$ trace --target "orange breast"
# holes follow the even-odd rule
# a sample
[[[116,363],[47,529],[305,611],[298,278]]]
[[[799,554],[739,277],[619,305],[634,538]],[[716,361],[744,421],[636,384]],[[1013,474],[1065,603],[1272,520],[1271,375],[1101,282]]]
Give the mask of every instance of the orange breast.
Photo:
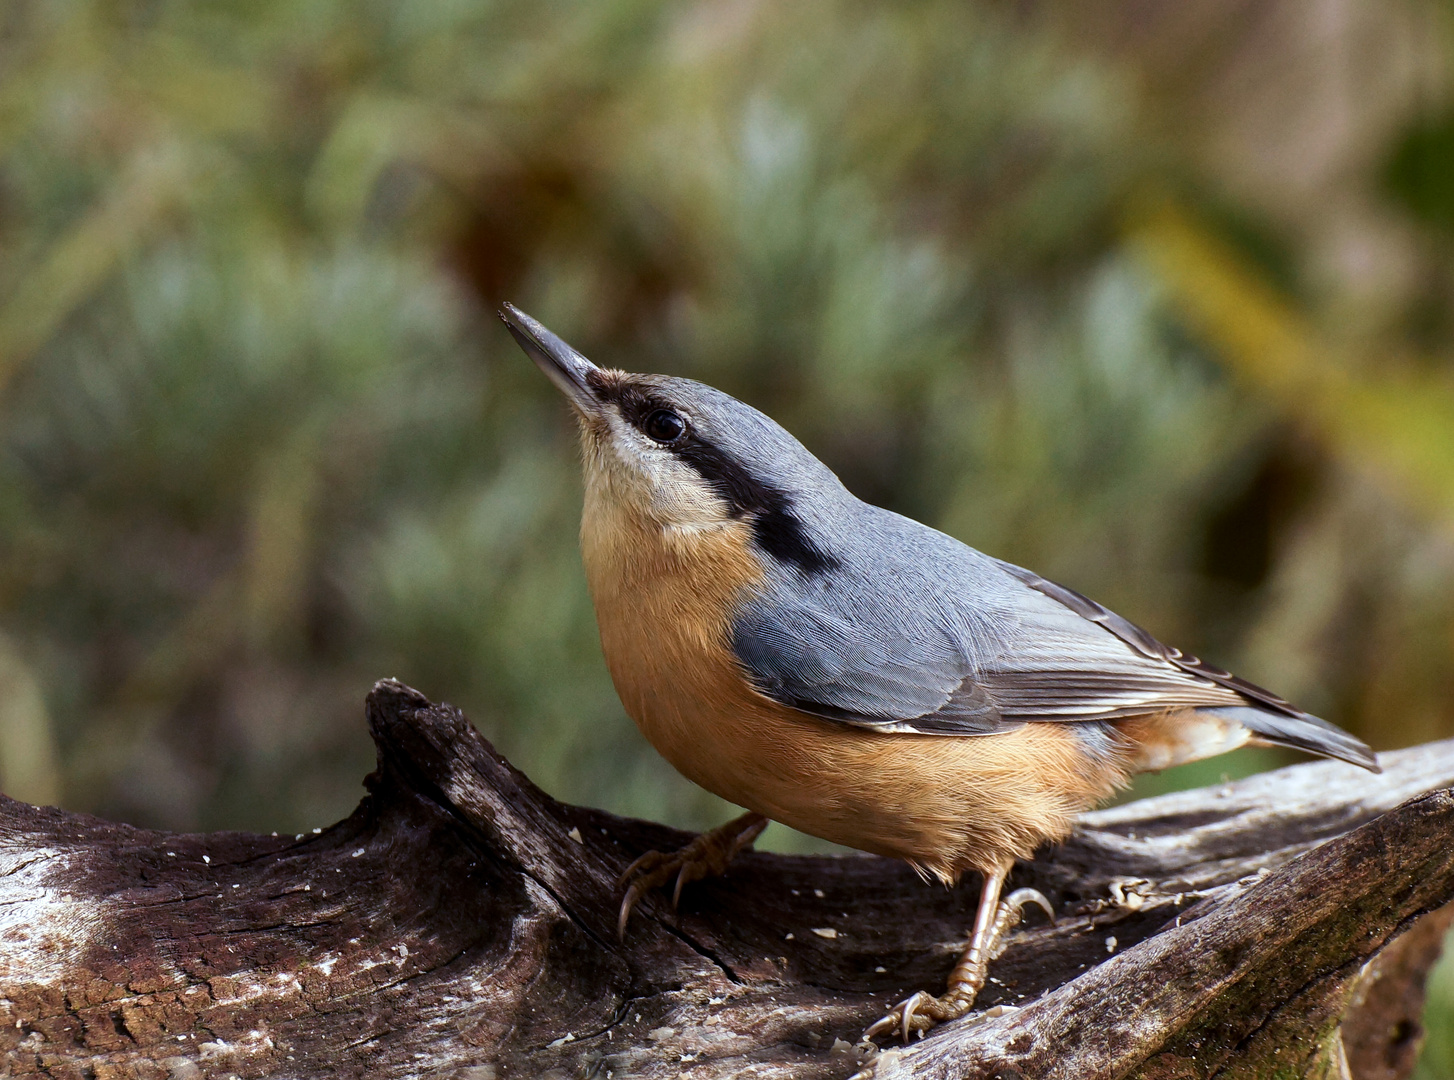
[[[582,531],[582,549],[608,667],[623,704],[647,738],[680,773],[727,800],[806,832],[854,848],[907,859],[951,881],[965,868],[984,869],[1031,854],[1037,845],[1067,833],[1074,814],[1102,798],[1124,779],[1124,771],[1109,762],[1091,760],[1064,724],[1034,724],[997,736],[957,737],[880,733],[816,718],[780,705],[753,691],[730,650],[730,619],[743,590],[758,584],[763,573],[744,523],[678,534],[589,503]]]

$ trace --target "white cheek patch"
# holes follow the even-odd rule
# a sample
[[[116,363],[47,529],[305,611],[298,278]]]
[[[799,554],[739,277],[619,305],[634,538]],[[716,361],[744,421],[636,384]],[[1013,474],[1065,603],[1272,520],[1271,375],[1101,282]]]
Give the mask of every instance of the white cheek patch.
[[[651,442],[612,410],[606,415],[607,429],[585,432],[587,485],[603,487],[609,496],[636,513],[669,529],[696,530],[719,528],[734,523],[727,504],[694,469],[667,450]]]

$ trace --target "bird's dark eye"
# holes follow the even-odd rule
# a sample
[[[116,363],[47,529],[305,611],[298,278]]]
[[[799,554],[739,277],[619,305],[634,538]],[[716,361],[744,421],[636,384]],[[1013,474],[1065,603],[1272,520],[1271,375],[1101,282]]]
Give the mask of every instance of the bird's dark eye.
[[[642,430],[653,440],[662,443],[670,443],[681,437],[686,428],[686,422],[679,414],[667,409],[657,409],[647,415],[642,425]]]

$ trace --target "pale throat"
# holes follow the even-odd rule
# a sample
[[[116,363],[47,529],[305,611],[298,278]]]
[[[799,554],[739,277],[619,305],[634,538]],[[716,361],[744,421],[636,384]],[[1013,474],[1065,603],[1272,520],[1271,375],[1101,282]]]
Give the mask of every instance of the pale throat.
[[[583,433],[585,496],[582,539],[593,521],[627,533],[640,542],[670,546],[699,539],[710,542],[713,534],[736,535],[743,523],[691,466],[662,451],[640,451],[615,432],[603,434],[587,431]]]

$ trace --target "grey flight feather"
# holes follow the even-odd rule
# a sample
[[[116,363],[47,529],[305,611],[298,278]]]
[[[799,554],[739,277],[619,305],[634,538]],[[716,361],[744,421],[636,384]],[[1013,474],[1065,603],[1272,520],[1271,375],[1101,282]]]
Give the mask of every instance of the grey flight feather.
[[[1162,644],[1145,631],[1078,593],[986,555],[926,526],[867,504],[835,498],[835,512],[809,524],[810,532],[839,562],[832,574],[810,575],[765,559],[769,582],[745,599],[733,627],[733,649],[759,690],[780,703],[826,718],[880,731],[968,736],[1003,733],[1025,723],[1104,721],[1180,708],[1201,709],[1240,723],[1265,740],[1376,768],[1369,748],[1327,722],[1302,712],[1274,694]]]

